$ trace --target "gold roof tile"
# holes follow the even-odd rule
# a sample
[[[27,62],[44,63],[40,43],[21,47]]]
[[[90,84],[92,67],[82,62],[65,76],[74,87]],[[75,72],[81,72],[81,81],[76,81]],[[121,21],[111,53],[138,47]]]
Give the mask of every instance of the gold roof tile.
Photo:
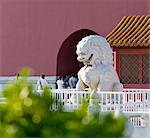
[[[124,16],[117,26],[106,36],[107,41],[109,42],[111,46],[122,47],[150,47],[150,17],[149,15],[145,15],[141,16],[137,15],[139,16]]]

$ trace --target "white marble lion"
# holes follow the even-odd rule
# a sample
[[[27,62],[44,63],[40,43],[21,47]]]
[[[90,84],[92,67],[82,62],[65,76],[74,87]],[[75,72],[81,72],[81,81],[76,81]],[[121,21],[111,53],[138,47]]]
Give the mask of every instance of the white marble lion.
[[[77,59],[79,62],[83,62],[84,66],[84,67],[81,68],[78,73],[78,82],[76,86],[76,89],[81,90],[85,90],[86,86],[87,88],[88,86],[91,91],[95,90],[104,91],[123,91],[123,87],[119,80],[118,76],[114,68],[113,67],[113,62],[112,49],[111,49],[109,44],[104,37],[96,35],[85,36],[77,45],[76,55],[77,54],[78,55]]]

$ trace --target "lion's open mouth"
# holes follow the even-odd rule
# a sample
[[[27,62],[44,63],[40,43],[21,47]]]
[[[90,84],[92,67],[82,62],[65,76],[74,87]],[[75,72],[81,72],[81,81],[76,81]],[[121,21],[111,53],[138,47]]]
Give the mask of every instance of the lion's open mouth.
[[[90,64],[90,62],[93,56],[93,54],[91,54],[89,58],[87,59],[89,60],[85,60],[83,61],[84,65],[86,65]]]
[[[93,55],[93,52],[89,57],[88,59],[79,57],[77,58],[79,62],[83,62],[84,65],[88,65],[92,59]]]
[[[92,59],[93,55],[94,54],[91,54],[88,60],[90,61]]]

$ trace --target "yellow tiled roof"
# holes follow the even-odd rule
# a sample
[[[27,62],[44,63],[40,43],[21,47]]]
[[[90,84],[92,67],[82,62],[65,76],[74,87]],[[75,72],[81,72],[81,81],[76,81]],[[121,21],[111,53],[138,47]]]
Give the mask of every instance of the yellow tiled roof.
[[[122,47],[149,47],[150,45],[150,16],[148,15],[146,16],[124,16],[117,26],[106,36],[107,41],[108,41],[111,46]]]

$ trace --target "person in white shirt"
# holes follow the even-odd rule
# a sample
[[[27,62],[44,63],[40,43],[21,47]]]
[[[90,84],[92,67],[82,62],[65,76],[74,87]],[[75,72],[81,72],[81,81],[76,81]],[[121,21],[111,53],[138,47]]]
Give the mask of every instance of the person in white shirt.
[[[58,80],[56,82],[58,90],[59,89],[64,89],[63,84],[64,86],[63,76],[60,76]]]
[[[40,91],[41,90],[42,90],[47,87],[48,87],[48,83],[46,79],[45,80],[45,75],[43,73],[40,78],[37,82],[36,87],[36,89]]]

